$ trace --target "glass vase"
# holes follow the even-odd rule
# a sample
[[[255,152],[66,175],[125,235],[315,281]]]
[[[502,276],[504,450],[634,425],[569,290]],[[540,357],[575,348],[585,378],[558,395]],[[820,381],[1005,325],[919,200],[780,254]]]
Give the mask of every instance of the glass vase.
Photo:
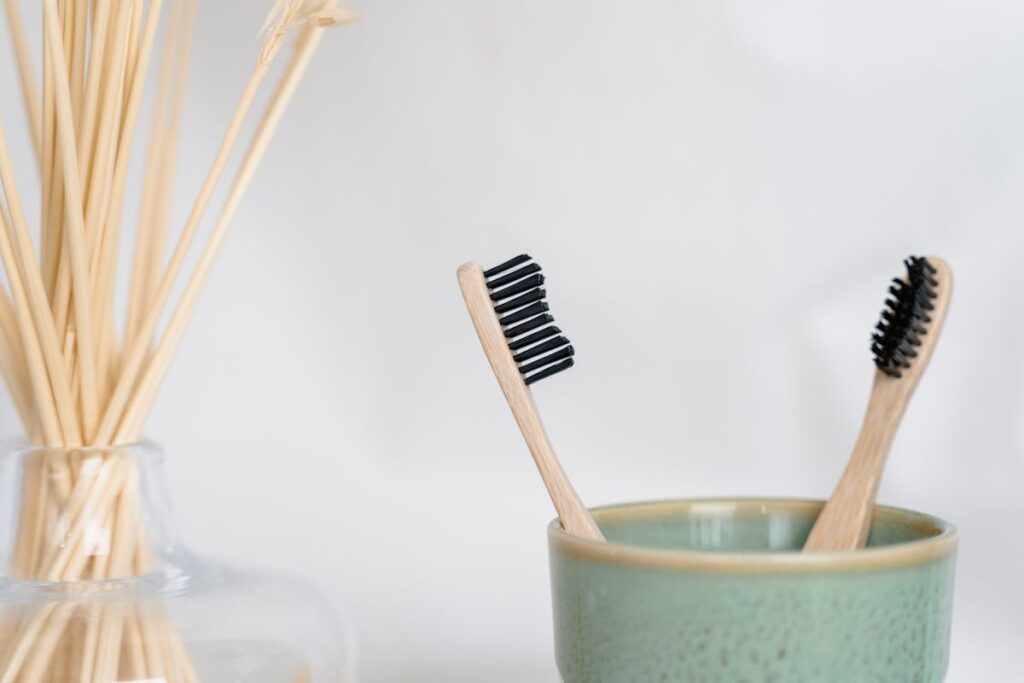
[[[277,576],[240,572],[211,563],[190,553],[178,540],[164,474],[164,455],[151,443],[124,447],[93,449],[7,448],[0,458],[0,608],[0,683],[347,683],[354,680],[352,649],[347,629],[322,599],[301,582]]]

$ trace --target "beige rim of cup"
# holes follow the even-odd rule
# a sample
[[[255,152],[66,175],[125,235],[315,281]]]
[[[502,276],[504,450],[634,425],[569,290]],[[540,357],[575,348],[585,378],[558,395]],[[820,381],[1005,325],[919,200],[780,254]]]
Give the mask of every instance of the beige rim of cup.
[[[552,549],[574,558],[594,562],[663,570],[734,573],[810,573],[866,571],[921,565],[942,559],[954,553],[958,542],[958,531],[950,523],[925,514],[887,506],[877,506],[876,517],[900,522],[919,531],[928,537],[910,542],[852,551],[806,553],[796,552],[728,552],[671,550],[596,541],[572,535],[562,529],[556,518],[549,527],[549,538]],[[601,507],[593,510],[594,519],[600,524],[662,517],[742,515],[764,515],[768,510],[813,515],[824,505],[822,501],[795,499],[744,499],[712,498],[646,502]]]

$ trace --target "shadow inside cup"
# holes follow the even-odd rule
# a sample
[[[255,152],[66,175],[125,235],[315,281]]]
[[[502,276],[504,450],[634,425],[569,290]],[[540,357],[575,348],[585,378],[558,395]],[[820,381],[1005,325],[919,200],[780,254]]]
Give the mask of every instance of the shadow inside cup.
[[[625,682],[767,681],[940,683],[944,678],[948,660],[957,533],[953,526],[929,515],[888,507],[877,507],[868,548],[854,552],[803,553],[799,552],[823,503],[797,500],[714,499],[643,503],[599,508],[593,513],[608,542],[600,543],[566,534],[555,520],[549,528],[557,663],[565,683]]]

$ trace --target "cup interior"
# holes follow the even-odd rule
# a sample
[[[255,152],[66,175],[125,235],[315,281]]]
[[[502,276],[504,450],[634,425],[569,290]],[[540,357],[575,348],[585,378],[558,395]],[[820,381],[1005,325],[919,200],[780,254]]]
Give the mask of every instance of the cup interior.
[[[818,501],[702,500],[639,504],[598,509],[594,515],[609,543],[657,549],[691,551],[772,553],[800,551],[822,506]],[[934,518],[920,513],[881,506],[876,513],[867,547],[884,547],[923,541],[942,536],[949,526]]]
[[[821,501],[778,499],[695,499],[687,500],[646,502],[597,508],[592,512],[607,541],[602,543],[567,534],[555,519],[548,531],[554,550],[594,562],[689,571],[789,572],[855,570],[873,570],[905,566],[919,566],[954,553],[958,542],[957,530],[950,524],[930,515],[887,506],[876,506],[867,548],[856,552],[845,551],[802,553],[802,548],[825,502]]]

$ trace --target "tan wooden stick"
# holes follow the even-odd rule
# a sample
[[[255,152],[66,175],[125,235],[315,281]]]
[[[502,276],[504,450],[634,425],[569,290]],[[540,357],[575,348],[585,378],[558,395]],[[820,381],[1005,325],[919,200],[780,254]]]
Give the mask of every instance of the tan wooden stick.
[[[128,655],[131,664],[128,674],[136,679],[141,680],[148,680],[150,672],[148,670],[145,657],[145,645],[142,638],[141,630],[139,625],[140,617],[138,613],[138,608],[135,607],[127,625],[128,633]]]
[[[5,212],[0,212],[0,257],[7,273],[15,304],[16,319],[26,355],[27,369],[44,437],[50,442],[59,443],[62,434],[45,362],[39,346],[28,302],[28,298],[19,273],[19,268],[9,235],[9,227],[6,223]],[[0,148],[3,144],[3,133],[0,127]],[[4,151],[0,149],[0,158]]]
[[[104,72],[103,63],[107,53],[109,20],[112,0],[97,0],[94,7],[94,30],[90,39],[89,68],[86,82],[83,109],[77,134],[77,138],[80,144],[79,155],[84,167],[82,171],[83,179],[87,184],[91,180],[88,176],[95,150],[94,144],[98,118],[100,114],[99,108],[101,83]]]
[[[91,683],[93,673],[98,655],[99,619],[99,611],[96,605],[89,605],[86,610],[86,619],[81,663],[79,667],[79,675],[81,683]]]
[[[143,257],[146,266],[143,278],[143,301],[150,302],[155,291],[163,266],[166,239],[173,187],[173,172],[176,166],[185,91],[199,0],[188,0],[183,3],[180,36],[173,66],[173,79],[164,131],[162,135],[163,151],[160,156],[161,165],[156,183],[158,190],[155,197],[152,217],[153,225],[149,248]]]
[[[43,514],[49,489],[44,484],[42,468],[36,466],[29,460],[26,464],[21,492],[16,542],[10,567],[11,574],[14,578],[23,579],[33,577],[34,545],[40,541],[36,534],[36,516]],[[35,495],[36,490],[40,495]]]
[[[125,409],[124,416],[115,435],[115,441],[136,439],[138,435],[187,325],[223,240],[272,138],[282,116],[306,70],[322,36],[322,24],[307,26],[297,43],[295,53],[264,114],[234,181],[217,222],[165,332],[150,358],[135,390]],[[355,19],[355,14],[340,15],[339,23],[347,23]]]
[[[24,369],[25,365],[23,345],[18,331],[14,309],[7,292],[0,286],[0,329],[10,345],[13,357],[20,367],[19,376],[24,377]],[[9,219],[0,201],[0,227],[4,227],[9,224]]]
[[[123,114],[122,105],[126,79],[127,66],[130,56],[122,34],[127,31],[131,15],[130,7],[124,5],[115,15],[116,24],[110,47],[109,64],[99,101],[91,105],[97,112],[95,121],[87,122],[85,129],[90,137],[82,145],[87,156],[80,160],[81,177],[86,182],[85,221],[90,254],[90,277],[95,283],[96,244],[102,241],[103,227],[102,223],[112,199],[110,190],[118,144],[118,134]]]
[[[0,287],[0,364],[0,370],[17,411],[29,435],[31,440],[38,440],[41,436],[32,405],[33,400],[27,372],[27,361],[13,305],[6,292]],[[0,200],[0,230],[7,231],[8,218],[6,208]]]
[[[935,257],[928,257],[928,261],[936,270],[935,278],[939,284],[936,290],[935,309],[928,313],[932,319],[909,369],[904,370],[901,378],[893,378],[876,369],[870,400],[860,433],[847,466],[834,492],[818,518],[804,547],[804,551],[853,550],[864,547],[867,541],[873,516],[877,492],[889,450],[911,397],[926,369],[937,344],[948,309],[952,291],[952,272],[945,262]]]
[[[51,520],[57,516],[57,509],[60,503],[60,493],[57,486],[48,485],[47,477],[49,468],[40,467],[34,467],[36,471],[34,481],[30,480],[25,483],[34,484],[39,488],[26,489],[22,494],[29,499],[31,515],[26,526],[31,534],[28,546],[27,561],[22,578],[35,579],[39,577],[38,570],[48,537],[48,531],[52,529]]]
[[[44,67],[42,113],[33,118],[42,170],[40,261],[36,261],[31,234],[20,203],[6,142],[0,127],[0,258],[9,277],[11,300],[0,285],[0,366],[30,436],[58,448],[107,443],[139,429],[232,218],[318,40],[321,28],[353,20],[353,14],[335,9],[333,0],[279,0],[271,16],[273,26],[261,49],[259,61],[180,241],[162,278],[147,275],[140,305],[143,324],[126,332],[126,351],[137,349],[138,360],[128,373],[114,333],[114,283],[131,149],[163,0],[43,0]],[[16,542],[11,559],[12,573],[29,579],[53,581],[106,580],[149,573],[157,567],[141,521],[134,469],[124,458],[106,457],[99,463],[84,450],[56,456],[24,477]],[[124,678],[199,682],[182,641],[165,617],[96,603],[82,617],[65,605],[26,610],[15,633],[0,619],[0,683],[41,683],[74,678],[89,683]],[[255,133],[197,267],[152,355],[149,351],[160,315],[270,63],[295,25],[304,25],[295,56]],[[176,136],[161,140],[160,171],[153,179],[151,215],[166,215]],[[177,132],[188,44],[168,47],[177,68],[165,117],[169,132]],[[155,240],[142,250],[142,270],[160,271],[164,227],[153,224]],[[196,9],[196,0],[183,0],[188,26]],[[120,404],[111,395],[117,381],[126,388]],[[97,434],[101,416],[111,415],[106,435]],[[97,546],[95,531],[111,544]],[[141,643],[144,633],[157,636],[153,642]],[[4,0],[9,12],[17,0]]]
[[[72,105],[76,120],[80,119],[83,103],[87,49],[88,2],[74,2],[69,10],[72,32],[72,40],[68,48],[70,82],[72,97]]]
[[[97,30],[91,45],[91,66],[88,74],[90,82],[86,84],[83,111],[77,122],[77,131],[83,135],[78,139],[79,171],[83,188],[84,216],[87,250],[90,254],[98,233],[102,233],[101,221],[111,200],[109,185],[112,171],[116,131],[120,123],[120,91],[123,85],[127,48],[121,35],[127,31],[131,8],[111,12],[110,2],[96,6],[94,21]],[[52,295],[55,319],[58,331],[66,343],[72,332],[68,318],[71,302],[71,271],[69,265],[69,252],[65,249],[61,254]],[[63,198],[63,185],[54,189]],[[74,372],[75,363],[72,356],[71,363]],[[90,279],[92,262],[90,257]]]
[[[85,121],[83,127],[87,137],[80,144],[80,171],[84,192],[85,228],[88,270],[94,301],[98,294],[99,251],[108,229],[105,219],[116,199],[111,187],[114,174],[118,143],[117,135],[122,121],[123,94],[129,56],[126,37],[132,14],[131,4],[122,2],[113,12],[103,5],[97,7],[96,22],[101,29],[93,46],[98,68],[90,71],[90,76],[97,72],[96,82],[87,85]],[[54,298],[58,331],[66,337],[70,331],[66,312],[70,303],[71,279],[66,253],[62,261],[56,284]],[[93,345],[99,357],[102,311],[96,311],[93,317],[94,340]],[[96,368],[95,375],[101,378],[100,367]],[[97,405],[101,401],[97,386]]]
[[[139,46],[141,41],[144,0],[131,0],[130,3],[132,10],[131,28],[129,33],[127,42],[129,50],[129,54],[136,55],[139,53]],[[138,69],[138,62],[132,60],[128,66],[128,81],[133,80]]]
[[[37,162],[42,168],[42,117],[40,101],[32,66],[30,52],[25,34],[24,26],[17,0],[4,0],[12,46],[14,50],[23,96],[23,102],[31,133],[34,151],[36,155]]]
[[[487,358],[524,437],[563,526],[568,532],[587,538],[603,540],[602,534],[565,473],[548,438],[530,390],[525,383],[509,349],[487,288],[482,268],[477,263],[468,263],[458,269],[458,281],[470,315]]]
[[[88,273],[83,193],[78,167],[74,117],[71,107],[71,94],[66,72],[62,65],[67,64],[63,46],[57,36],[58,14],[56,0],[44,0],[44,17],[50,28],[48,49],[53,62],[58,66],[55,70],[55,94],[58,121],[57,130],[63,173],[66,208],[65,235],[69,248],[78,353],[82,387],[81,396],[83,437],[89,443],[96,424],[98,409],[96,402],[95,352],[93,324],[90,313],[92,294]]]
[[[95,280],[100,279],[95,268],[111,262],[109,251],[116,252],[128,167],[144,90],[145,79],[155,42],[163,0],[151,0],[138,49],[139,54],[129,53],[128,63],[136,65],[134,71],[126,73],[123,110],[124,114],[119,121],[113,180],[112,199],[105,214],[106,220],[101,223],[104,227],[104,233],[94,244],[94,251],[91,258],[91,277]],[[104,282],[100,280],[98,288],[97,304],[106,301]]]
[[[9,231],[13,261],[4,263],[13,294],[15,287],[14,281],[19,281],[17,287],[24,297],[21,301],[14,293],[18,310],[30,312],[35,329],[31,333],[22,328],[21,335],[24,344],[39,349],[48,378],[35,376],[33,380],[33,390],[41,404],[40,413],[48,440],[51,433],[51,409],[44,397],[51,396],[58,417],[60,437],[49,443],[65,443],[71,446],[81,445],[81,439],[68,380],[47,301],[46,293],[34,254],[31,239],[15,182],[2,124],[0,124],[0,183],[6,196],[11,224],[3,231],[5,243]],[[36,365],[30,361],[30,371]],[[40,394],[45,386],[45,394]]]
[[[95,441],[101,443],[110,442],[122,417],[125,405],[134,386],[149,350],[150,341],[159,322],[160,315],[179,272],[184,263],[196,232],[223,171],[261,84],[270,65],[261,60],[257,65],[245,89],[218,150],[212,166],[202,187],[165,272],[135,339],[126,347],[119,378],[102,417]]]
[[[46,604],[30,610],[27,614],[16,640],[12,642],[0,669],[0,683],[21,683],[18,677],[20,671],[34,651],[36,644],[42,642],[44,629],[52,618],[56,619],[55,625],[62,629],[61,616],[67,605]]]
[[[112,309],[118,250],[129,164],[144,87],[145,80],[153,50],[162,7],[162,0],[152,0],[147,10],[145,22],[141,30],[141,37],[137,44],[138,55],[130,55],[129,63],[134,64],[134,72],[129,74],[124,107],[124,113],[119,130],[117,151],[111,193],[112,199],[109,203],[101,234],[94,243],[90,272],[90,276],[95,282],[92,307],[97,312],[97,327],[103,331],[102,338],[106,344],[100,346],[101,358],[98,364],[103,373],[108,372],[108,362],[112,355],[115,341]],[[103,399],[107,399],[109,388],[104,385],[100,394]],[[105,443],[101,438],[93,442]]]
[[[31,392],[25,372],[25,359],[20,347],[20,338],[15,336],[12,340],[5,328],[0,334],[0,372],[19,416],[31,440],[38,440],[40,436],[39,430],[35,423],[35,416],[31,404]],[[13,311],[7,297],[5,293],[0,299],[0,307],[9,313],[13,317]]]
[[[65,630],[75,608],[74,604],[60,604],[53,612],[42,633],[33,640],[32,650],[23,667],[23,671],[16,680],[20,683],[41,683],[48,672],[47,668]]]
[[[62,209],[63,195],[59,190],[62,186],[60,182],[61,174],[57,165],[58,159],[54,142],[56,121],[53,92],[53,66],[48,50],[43,49],[42,149],[43,157],[43,166],[41,170],[42,189],[41,208],[41,249],[42,253],[41,270],[47,294],[52,297],[58,273],[58,266],[62,257],[67,258],[61,253],[62,225]],[[44,45],[49,31],[45,22],[43,23]]]
[[[139,223],[136,238],[124,338],[129,341],[135,338],[141,319],[143,302],[148,301],[152,283],[158,275],[151,268],[149,254],[154,248],[158,222],[162,229],[166,222],[166,214],[160,211],[160,196],[169,193],[173,178],[173,164],[168,157],[176,145],[177,127],[170,124],[172,89],[180,98],[175,71],[181,54],[187,54],[187,48],[182,44],[187,37],[183,26],[184,2],[173,3],[170,21],[165,32],[163,53],[159,73],[157,92],[152,119],[144,175],[145,179],[141,203]]]
[[[277,90],[266,110],[236,176],[224,206],[183,294],[161,339],[148,362],[141,378],[138,373],[144,364],[146,347],[141,344],[152,334],[185,253],[178,253],[193,226],[191,218],[165,274],[134,349],[128,350],[119,383],[112,397],[99,434],[107,437],[108,418],[116,431],[112,434],[114,442],[130,441],[140,428],[165,373],[224,238],[282,116],[310,62],[311,57],[320,41],[323,24],[308,25],[296,44],[295,54],[280,82]],[[117,390],[130,379],[139,381],[137,387],[129,399],[127,388],[120,397]],[[357,14],[345,12],[337,15],[338,25],[356,20]],[[210,197],[201,198],[193,212],[198,221]],[[262,64],[268,64],[278,51],[264,47]],[[234,121],[225,140],[231,138],[232,144],[237,135]],[[243,99],[246,112],[252,96],[247,92]],[[263,78],[254,76],[253,81],[257,83]]]
[[[127,507],[134,506],[130,514],[121,516],[123,523],[113,538],[114,542],[106,569],[98,570],[92,578],[122,578],[130,572],[122,573],[131,564],[126,555],[139,547],[136,543],[142,528],[137,524],[140,514],[138,508],[137,473],[133,462],[125,455],[115,452],[105,456],[91,456],[84,461],[83,468],[87,468],[89,476],[80,476],[74,490],[69,492],[59,520],[51,522],[48,528],[67,529],[60,543],[47,548],[42,564],[46,579],[52,581],[75,581],[83,579],[90,557],[86,545],[85,531],[94,519],[116,519],[112,506],[117,505],[126,513]],[[34,617],[31,627],[23,631],[11,651],[22,655],[9,660],[0,680],[23,680],[11,678],[23,671],[24,680],[36,680],[27,676],[45,672],[54,655],[53,648],[36,648],[30,644],[38,642],[47,643],[59,641],[68,621],[48,618],[50,614],[40,612]],[[87,681],[110,681],[113,677],[103,673],[101,669],[111,666],[111,658],[119,653],[124,632],[123,625],[112,626],[106,622],[111,615],[103,613],[88,621],[81,671]],[[96,678],[87,678],[94,670]],[[168,650],[168,656],[178,656]]]

